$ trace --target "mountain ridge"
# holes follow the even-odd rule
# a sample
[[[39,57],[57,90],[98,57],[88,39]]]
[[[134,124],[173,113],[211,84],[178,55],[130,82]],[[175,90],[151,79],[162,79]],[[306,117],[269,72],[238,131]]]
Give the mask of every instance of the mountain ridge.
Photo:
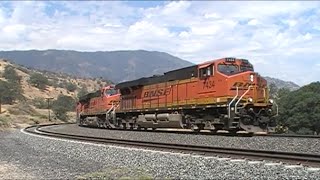
[[[5,58],[14,63],[22,65],[30,68],[55,72],[67,73],[76,77],[85,78],[95,78],[102,77],[105,79],[111,80],[114,84],[125,81],[137,79],[143,77],[148,77],[157,74],[162,74],[168,71],[190,66],[195,64],[171,55],[165,52],[140,50],[99,51],[56,50],[58,49],[39,50],[33,49],[33,50],[0,51],[0,58]],[[300,86],[293,82],[265,76],[269,84],[274,83],[279,88],[287,88],[291,90],[297,90]]]
[[[53,71],[54,72],[63,72],[79,76],[92,77],[103,77],[111,80],[116,83],[128,80],[131,80],[145,76],[149,76],[171,70],[192,65],[192,63],[181,59],[164,52],[140,50],[135,50],[127,51],[123,50],[119,51],[107,51],[85,52],[71,50],[31,50],[29,51],[0,51],[0,57],[8,59],[15,63],[29,67]]]
[[[295,83],[291,81],[285,81],[280,79],[267,76],[264,76],[264,77],[267,81],[269,86],[271,85],[269,84],[273,84],[278,88],[276,89],[286,88],[290,90],[291,91],[297,90],[301,87]]]

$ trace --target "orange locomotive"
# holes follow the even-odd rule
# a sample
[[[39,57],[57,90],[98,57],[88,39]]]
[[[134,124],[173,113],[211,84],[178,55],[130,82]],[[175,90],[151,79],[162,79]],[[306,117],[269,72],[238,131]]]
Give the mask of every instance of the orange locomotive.
[[[210,61],[200,64],[168,72],[161,75],[120,83],[115,86],[108,86],[95,93],[89,94],[80,100],[77,107],[78,121],[79,125],[94,124],[100,127],[130,129],[141,128],[177,128],[190,129],[197,131],[206,129],[211,131],[226,130],[233,132],[239,131],[256,132],[274,132],[276,124],[272,117],[277,115],[277,110],[273,108],[275,104],[269,97],[267,83],[258,73],[255,73],[252,65],[247,59],[224,58],[216,60]]]

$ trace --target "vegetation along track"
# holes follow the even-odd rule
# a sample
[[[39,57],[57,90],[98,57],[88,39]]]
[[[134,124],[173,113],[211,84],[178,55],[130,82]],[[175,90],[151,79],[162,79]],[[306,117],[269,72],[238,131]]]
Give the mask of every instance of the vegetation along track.
[[[320,154],[312,154],[289,152],[270,151],[264,150],[240,149],[234,148],[230,148],[206,146],[166,143],[151,142],[132,140],[121,139],[105,138],[98,137],[82,136],[64,133],[59,133],[51,132],[41,129],[42,127],[51,125],[39,125],[37,126],[32,126],[25,129],[25,131],[34,134],[45,136],[67,139],[84,141],[89,142],[107,144],[115,144],[119,145],[140,147],[149,148],[160,150],[171,150],[175,151],[193,153],[207,155],[226,155],[234,157],[245,157],[250,159],[254,159],[273,160],[298,164],[310,165],[313,166],[320,167]],[[52,125],[57,125],[56,123]]]

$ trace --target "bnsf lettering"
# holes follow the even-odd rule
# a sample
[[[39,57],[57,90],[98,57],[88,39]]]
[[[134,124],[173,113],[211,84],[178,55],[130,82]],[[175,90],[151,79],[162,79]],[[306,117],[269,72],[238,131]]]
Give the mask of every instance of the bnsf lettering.
[[[251,83],[236,82],[235,82],[232,87],[234,88],[238,87],[243,88],[247,88],[251,85],[255,85]],[[259,88],[263,88],[266,86],[262,85],[258,85]]]
[[[117,104],[121,102],[117,100],[112,100],[107,104],[112,105]]]
[[[233,86],[234,87],[238,87],[247,88],[251,85],[254,85],[250,83],[236,82],[235,82]]]
[[[150,97],[161,96],[165,95],[169,95],[171,91],[171,88],[166,88],[168,89],[162,89],[147,91],[144,93],[144,98]]]

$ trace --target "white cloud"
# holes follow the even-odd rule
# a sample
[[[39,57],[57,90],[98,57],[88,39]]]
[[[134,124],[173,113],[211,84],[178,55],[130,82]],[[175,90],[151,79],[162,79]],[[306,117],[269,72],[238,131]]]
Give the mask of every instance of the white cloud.
[[[255,26],[259,24],[259,21],[257,19],[253,19],[249,21],[248,24],[249,25]]]
[[[237,56],[251,60],[260,74],[291,80],[302,85],[319,79],[320,71],[317,58],[320,54],[318,50],[320,43],[320,25],[319,21],[320,11],[320,2],[247,2],[243,1],[235,2],[204,2],[178,1],[166,2],[160,5],[149,8],[128,6],[125,2],[113,1],[94,2],[90,1],[76,3],[67,1],[61,2],[26,1],[24,2],[11,2],[9,7],[0,3],[0,49],[4,50],[23,49],[68,49],[94,51],[132,49],[140,49],[164,51],[193,62],[198,63],[217,58],[228,56]],[[300,62],[306,60],[310,60],[304,64]],[[310,72],[310,67],[317,67]]]

